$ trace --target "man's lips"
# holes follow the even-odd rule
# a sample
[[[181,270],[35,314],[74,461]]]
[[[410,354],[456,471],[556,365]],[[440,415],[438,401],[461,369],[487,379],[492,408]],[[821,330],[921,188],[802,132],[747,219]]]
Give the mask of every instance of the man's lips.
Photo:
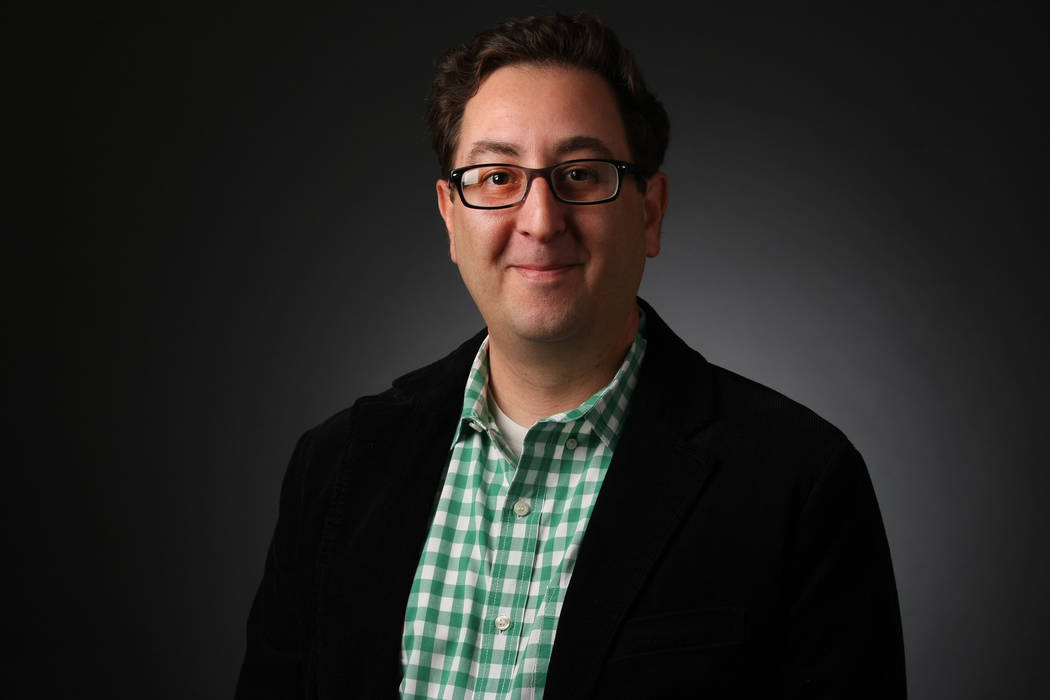
[[[524,277],[531,281],[552,281],[564,275],[578,266],[578,263],[567,263],[565,264],[524,264],[512,265],[511,267],[517,271]]]

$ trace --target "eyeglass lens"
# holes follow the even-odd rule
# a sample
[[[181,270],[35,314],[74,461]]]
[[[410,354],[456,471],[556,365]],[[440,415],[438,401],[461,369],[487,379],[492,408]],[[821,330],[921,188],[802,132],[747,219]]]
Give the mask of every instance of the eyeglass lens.
[[[549,180],[555,194],[562,200],[580,203],[598,202],[614,196],[617,190],[619,176],[617,167],[611,163],[600,161],[578,161],[563,164],[553,169]],[[529,181],[529,172],[518,167],[503,165],[484,165],[464,171],[461,177],[462,193],[465,201],[473,206],[492,207],[516,203],[524,197]]]

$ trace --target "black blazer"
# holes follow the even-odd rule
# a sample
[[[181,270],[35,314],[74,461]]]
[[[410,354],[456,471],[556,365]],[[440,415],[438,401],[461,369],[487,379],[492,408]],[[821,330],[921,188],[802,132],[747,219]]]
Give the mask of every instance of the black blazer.
[[[904,660],[897,597],[886,538],[874,494],[863,460],[841,432],[804,407],[767,388],[710,364],[682,341],[642,302],[647,314],[647,349],[631,409],[582,543],[557,630],[544,698],[905,698]],[[384,394],[364,398],[301,437],[283,483],[279,517],[262,580],[249,617],[247,650],[237,689],[237,698],[396,698],[400,675],[400,644],[405,606],[461,407],[463,387],[483,332],[438,362],[400,378]]]

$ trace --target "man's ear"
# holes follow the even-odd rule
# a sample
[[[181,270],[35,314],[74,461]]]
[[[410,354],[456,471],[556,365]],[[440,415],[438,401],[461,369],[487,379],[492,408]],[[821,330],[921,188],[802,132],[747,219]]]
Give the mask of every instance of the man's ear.
[[[438,208],[447,230],[449,242],[449,252],[451,260],[456,263],[455,240],[453,231],[454,211],[454,204],[450,194],[451,192],[450,185],[447,179],[442,178],[437,180],[436,185],[436,192]]]
[[[668,179],[665,173],[658,172],[649,178],[646,191],[643,196],[645,247],[646,257],[655,257],[660,251],[660,239],[662,222],[668,203]]]

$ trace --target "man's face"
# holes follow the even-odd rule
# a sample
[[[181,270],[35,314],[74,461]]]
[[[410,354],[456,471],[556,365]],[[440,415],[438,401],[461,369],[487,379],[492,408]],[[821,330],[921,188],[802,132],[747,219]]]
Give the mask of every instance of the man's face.
[[[443,179],[437,182],[438,203],[449,234],[450,254],[496,342],[559,342],[593,336],[611,339],[631,322],[646,257],[658,254],[660,226],[666,203],[666,178],[661,173],[652,178],[646,194],[640,192],[632,175],[625,176],[618,199],[595,205],[575,205],[558,202],[543,179],[534,180],[525,202],[511,208],[495,210],[470,209],[449,196],[449,183]],[[477,94],[466,103],[453,167],[486,163],[507,163],[539,168],[572,159],[593,157],[631,161],[625,128],[610,86],[599,75],[579,69],[525,64],[499,68],[484,80]]]

